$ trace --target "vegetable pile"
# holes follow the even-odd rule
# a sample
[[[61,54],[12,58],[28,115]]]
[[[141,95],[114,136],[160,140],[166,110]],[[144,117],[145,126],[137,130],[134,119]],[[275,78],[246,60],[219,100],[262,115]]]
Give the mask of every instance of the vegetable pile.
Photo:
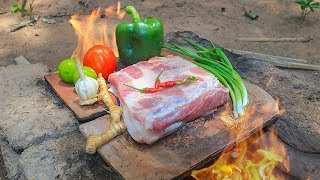
[[[184,38],[184,40],[196,50],[196,52],[187,48],[178,45],[174,43],[171,45],[165,44],[163,47],[174,52],[185,55],[194,59],[193,63],[202,68],[213,74],[221,83],[229,89],[229,93],[232,100],[233,106],[233,114],[235,118],[244,116],[245,107],[248,103],[248,96],[246,88],[241,77],[233,67],[229,60],[221,48],[217,48],[211,41],[212,49],[208,49],[194,42],[189,39]]]

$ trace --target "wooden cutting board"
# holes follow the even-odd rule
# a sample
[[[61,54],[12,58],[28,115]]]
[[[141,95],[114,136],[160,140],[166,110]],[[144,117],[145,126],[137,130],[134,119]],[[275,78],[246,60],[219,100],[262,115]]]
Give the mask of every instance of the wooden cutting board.
[[[98,151],[108,164],[125,179],[150,179],[154,180],[161,179],[180,179],[190,174],[193,169],[200,168],[217,157],[227,146],[236,143],[236,137],[230,134],[223,122],[218,118],[222,114],[232,114],[229,106],[225,105],[216,112],[214,116],[210,115],[185,124],[175,132],[151,145],[141,144],[134,141],[127,132],[117,137],[113,140],[99,148]],[[257,86],[246,82],[250,102],[247,108],[247,114],[245,118],[246,123],[243,130],[239,135],[237,141],[247,138],[258,131],[262,128],[274,122],[277,116],[276,102],[269,94]],[[106,131],[109,125],[109,116],[107,115],[79,126],[80,130],[86,138],[91,134],[99,135]]]

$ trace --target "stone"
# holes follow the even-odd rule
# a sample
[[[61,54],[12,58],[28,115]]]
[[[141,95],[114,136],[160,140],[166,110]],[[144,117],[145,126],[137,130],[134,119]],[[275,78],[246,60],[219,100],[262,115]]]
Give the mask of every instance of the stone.
[[[3,132],[6,139],[15,150],[22,150],[34,144],[38,144],[47,139],[57,138],[64,134],[74,131],[78,128],[78,123],[72,114],[50,90],[42,77],[48,72],[45,66],[41,64],[32,64],[28,65],[12,65],[5,67],[0,67],[0,92],[2,92],[2,96],[0,98],[0,110],[2,113],[0,117],[0,128]]]
[[[55,139],[49,140],[37,145],[34,145],[23,151],[19,160],[20,165],[22,170],[24,174],[27,179],[94,179],[98,177],[94,176],[98,173],[104,175],[103,179],[120,179],[110,168],[104,168],[106,165],[99,161],[100,165],[92,162],[95,155],[90,155],[86,154],[84,144],[85,146],[85,138],[81,135],[79,131],[75,131],[58,138],[60,139]],[[101,157],[99,157],[101,161]]]
[[[283,157],[283,163],[279,163],[276,167],[276,170],[283,172],[290,177],[286,179],[320,179],[320,154],[314,154],[302,152],[288,145],[278,138],[271,140],[270,137],[278,137],[276,136],[270,136],[270,131],[265,131],[264,135],[259,137],[256,141],[263,147],[267,146],[268,149],[273,149],[275,153]],[[281,151],[283,150],[282,146],[285,148],[285,152]],[[273,142],[271,146],[270,147],[270,142]],[[289,164],[288,165],[283,164]]]
[[[249,64],[243,61],[249,61],[242,58],[237,59],[245,63],[238,63],[240,64],[236,67],[240,69],[240,73],[248,80],[254,82],[264,89],[275,98],[280,97],[280,104],[286,111],[283,116],[280,117],[275,124],[277,130],[281,139],[291,146],[303,152],[316,153],[320,153],[320,146],[319,142],[320,138],[320,117],[318,112],[320,112],[320,101],[315,98],[309,101],[310,96],[320,96],[320,92],[319,85],[316,83],[320,81],[320,75],[315,72],[305,71],[304,73],[314,74],[313,78],[304,74],[300,77],[290,71],[276,68],[271,68],[264,62],[253,61]],[[246,68],[250,67],[250,71]]]
[[[18,64],[30,64],[30,63],[26,58],[22,56],[19,56],[15,58],[14,61]]]
[[[285,173],[290,173],[290,176],[296,177],[299,179],[320,179],[320,154],[313,154],[301,152],[290,146],[286,145],[287,152],[290,158],[290,171]]]
[[[57,21],[54,19],[52,19],[42,18],[42,22],[49,24],[55,24]]]
[[[10,145],[9,147],[9,143],[2,139],[0,141],[1,152],[3,157],[3,160],[5,167],[3,170],[5,170],[7,173],[6,177],[9,179],[21,179],[19,180],[25,179],[21,171],[21,169],[19,165],[19,154],[16,153]]]
[[[86,155],[84,148],[85,140],[78,130],[78,122],[57,96],[48,88],[48,84],[44,81],[43,76],[49,72],[44,65],[40,64],[12,65],[5,67],[0,67],[0,92],[2,92],[0,99],[0,109],[1,113],[0,120],[0,144],[8,176],[11,179],[53,179],[57,178],[62,179],[120,179],[102,159],[99,155]]]

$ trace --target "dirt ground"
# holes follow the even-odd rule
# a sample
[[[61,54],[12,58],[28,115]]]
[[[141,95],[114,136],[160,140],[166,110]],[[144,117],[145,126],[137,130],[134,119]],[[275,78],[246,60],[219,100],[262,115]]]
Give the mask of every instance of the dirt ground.
[[[320,37],[319,30],[320,10],[311,14],[304,20],[300,18],[300,10],[298,6],[293,4],[291,0],[266,0],[262,1],[242,0],[222,0],[218,1],[204,0],[199,1],[193,0],[179,0],[173,1],[165,0],[161,1],[153,0],[135,0],[133,1],[122,1],[122,8],[129,4],[136,7],[141,17],[151,16],[160,18],[164,21],[165,32],[189,30],[226,48],[236,49],[295,58],[305,59],[310,63],[320,65],[320,55],[318,51],[320,48]],[[16,0],[1,0],[0,9],[0,66],[6,66],[15,63],[14,58],[21,55],[28,59],[32,63],[36,63],[41,62],[47,64],[52,70],[56,70],[59,63],[62,59],[69,58],[76,47],[77,43],[77,39],[73,29],[69,22],[70,15],[78,13],[84,14],[88,14],[97,6],[106,7],[117,2],[116,0],[108,1],[99,1],[93,0],[89,1],[88,7],[83,6],[79,1],[59,0],[54,1],[50,0],[36,0],[34,4],[34,15],[39,15],[40,19],[34,26],[21,29],[15,32],[10,32],[10,26],[17,24],[23,19],[17,14],[13,14],[9,12],[9,6],[16,3]],[[291,37],[310,37],[312,40],[308,42],[270,42],[266,43],[256,42],[242,42],[235,40],[241,37],[270,37],[274,38]],[[259,18],[263,23],[249,19],[243,15],[243,8],[252,10],[259,14]],[[120,21],[109,18],[101,19],[109,24],[109,29],[111,32]],[[42,22],[40,18],[50,18],[57,21],[53,24],[47,24]],[[129,21],[130,17],[126,16],[124,20]],[[0,180],[2,176],[2,169],[0,172]],[[1,159],[0,157],[0,170],[1,168]],[[225,7],[225,11],[220,10]]]
[[[165,32],[189,30],[224,47],[243,50],[283,56],[305,59],[314,64],[320,64],[320,55],[318,51],[320,48],[320,38],[319,29],[320,11],[311,14],[304,21],[300,17],[300,11],[299,7],[291,2],[291,0],[271,0],[259,1],[245,0],[238,1],[234,0],[215,1],[207,0],[198,1],[192,0],[181,0],[173,1],[165,0],[161,1],[151,0],[136,0],[134,1],[122,1],[122,8],[130,4],[135,6],[139,12],[141,17],[151,16],[160,18],[164,21]],[[13,64],[15,57],[22,55],[28,59],[31,63],[42,62],[48,64],[51,68],[56,69],[58,64],[62,59],[69,58],[76,47],[77,39],[73,29],[69,22],[68,22],[70,15],[78,13],[87,14],[94,8],[99,6],[106,7],[117,2],[116,0],[110,1],[101,1],[93,0],[89,1],[89,6],[85,7],[77,1],[59,0],[61,1],[37,0],[34,4],[34,14],[43,17],[52,18],[58,22],[54,24],[48,24],[44,23],[40,20],[32,27],[24,28],[15,32],[10,32],[10,26],[18,23],[21,19],[18,14],[13,14],[8,11],[8,7],[16,2],[15,0],[2,0],[0,11],[0,65],[6,65]],[[313,39],[309,42],[270,42],[266,43],[256,42],[242,42],[235,40],[241,37],[270,37],[274,38],[289,37],[309,37]],[[256,12],[263,23],[249,19],[243,15],[243,8],[252,10]],[[109,18],[102,19],[108,23],[111,32],[119,22]],[[131,20],[127,15],[124,20]],[[223,13],[221,10],[222,7],[226,9]]]

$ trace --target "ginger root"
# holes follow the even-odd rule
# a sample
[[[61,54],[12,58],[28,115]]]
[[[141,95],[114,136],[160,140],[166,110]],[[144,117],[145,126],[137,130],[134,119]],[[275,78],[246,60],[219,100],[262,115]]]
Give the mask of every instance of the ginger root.
[[[86,148],[86,152],[89,154],[93,154],[96,152],[97,148],[101,147],[102,145],[111,140],[117,136],[121,134],[126,130],[126,124],[125,126],[124,122],[117,122],[119,123],[111,124],[111,125],[107,132],[99,136],[93,135],[89,136],[87,140]]]
[[[126,130],[126,126],[124,122],[122,120],[121,122],[121,117],[123,110],[122,108],[114,103],[110,94],[108,91],[108,87],[104,78],[103,78],[101,73],[100,72],[98,79],[97,79],[99,86],[100,91],[98,95],[97,101],[102,100],[105,104],[110,113],[110,126],[108,130],[106,132],[99,136],[95,135],[90,135],[87,140],[86,147],[86,152],[90,154],[94,154],[98,148],[107,142],[111,140],[117,136],[121,134]],[[90,101],[88,99],[87,103],[91,103],[95,100]]]
[[[81,99],[79,103],[81,106],[92,105],[99,101],[99,97],[98,96],[84,101],[82,100]]]
[[[97,80],[99,87],[100,91],[98,95],[97,96],[90,99],[84,100],[84,101],[80,99],[79,104],[82,106],[87,106],[92,105],[101,100],[106,104],[107,108],[114,106],[110,103],[114,103],[112,98],[112,102],[108,100],[113,97],[111,97],[111,96],[108,91],[108,85],[106,83],[104,78],[100,78],[100,74],[99,76],[98,74],[99,78]],[[109,107],[107,104],[105,103],[109,103]]]

